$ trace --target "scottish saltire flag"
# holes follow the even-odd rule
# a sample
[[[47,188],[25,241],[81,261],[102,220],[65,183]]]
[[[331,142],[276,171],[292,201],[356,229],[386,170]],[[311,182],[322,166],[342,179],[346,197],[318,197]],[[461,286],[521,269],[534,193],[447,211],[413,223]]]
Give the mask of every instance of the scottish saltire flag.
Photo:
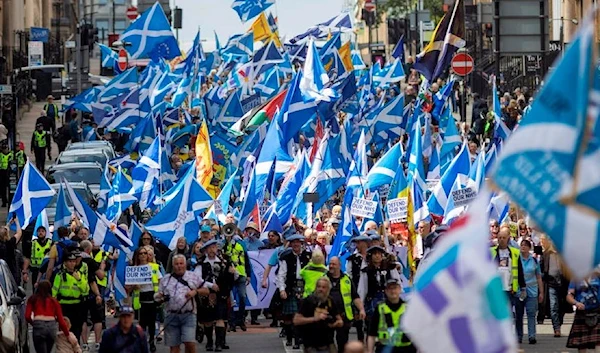
[[[142,153],[148,149],[157,135],[156,134],[158,126],[156,120],[150,112],[146,117],[142,118],[135,127],[125,145],[125,149],[129,151]],[[117,158],[109,163],[116,167],[116,164],[120,164],[121,166],[126,167],[121,163],[125,163],[129,162],[129,167],[135,166],[136,162],[132,161],[130,155],[125,155],[125,156]]]
[[[442,114],[448,107],[449,99],[454,91],[453,89],[454,87],[455,79],[452,77],[437,93],[432,96],[433,102],[433,108],[431,112],[432,118],[439,122],[439,125],[446,126],[445,119],[448,118],[453,117],[451,113],[447,114]]]
[[[172,59],[181,55],[176,39],[172,32],[169,22],[159,2],[156,2],[151,8],[147,10],[133,22],[129,26],[120,36],[120,41],[131,43],[131,45],[125,47],[132,59],[151,58],[157,58]]]
[[[109,68],[113,69],[116,74],[122,73],[121,72],[118,66],[118,54],[110,48],[102,44],[98,43],[98,45],[101,51],[101,63],[102,67]]]
[[[344,205],[342,213],[342,221],[339,227],[333,242],[332,247],[328,255],[328,260],[335,256],[340,257],[340,263],[346,263],[346,259],[351,255],[351,239],[359,235],[360,234],[354,218],[350,212],[350,205]]]
[[[173,95],[172,100],[171,107],[181,107],[187,97],[191,96],[192,92],[193,78],[191,77],[184,77],[179,83]]]
[[[257,16],[268,8],[275,3],[275,0],[234,0],[234,1],[231,7],[236,11],[242,22],[245,22]]]
[[[65,194],[62,183],[61,183],[57,198],[56,204],[56,208],[54,222],[54,229],[53,240],[58,240],[58,233],[57,231],[59,227],[67,227],[71,224],[72,213],[68,206],[65,198]]]
[[[416,180],[423,190],[426,188],[426,175],[424,167],[423,154],[423,137],[421,133],[421,123],[420,119],[416,119],[416,123],[414,128],[412,131],[411,139],[412,145],[410,151],[409,158],[409,162],[407,174],[408,181]]]
[[[272,231],[276,231],[281,234],[283,231],[283,227],[279,218],[276,211],[276,203],[272,203],[267,209],[262,217],[264,223],[264,227],[262,227],[261,239],[267,239],[268,232]]]
[[[405,51],[404,45],[405,47],[404,38],[404,34],[403,34],[394,48],[391,54],[392,58],[399,59],[401,63],[405,63],[405,58],[404,49]]]
[[[10,206],[7,219],[7,224],[13,217],[17,217],[17,221],[23,230],[36,218],[52,199],[56,193],[39,171],[27,160]]]
[[[318,38],[322,38],[327,36],[331,33],[342,32],[351,32],[353,29],[351,16],[349,12],[344,12],[326,21],[311,27],[305,32],[290,39],[289,42],[294,44],[305,38],[310,36]]]
[[[110,164],[107,162],[101,177],[100,184],[100,190],[98,196],[98,202],[96,210],[100,213],[104,213],[107,206],[107,202],[108,194],[111,188],[110,175],[111,170],[110,169]]]
[[[455,149],[462,144],[462,139],[456,126],[456,122],[450,112],[450,109],[447,107],[445,111],[449,116],[447,120],[447,124],[444,130],[443,139],[443,143],[441,147],[440,154],[440,160],[444,161],[446,156],[454,156]]]
[[[341,33],[337,31],[319,50],[319,56],[323,62],[328,62],[333,54],[335,50],[339,50],[341,46]]]
[[[432,194],[427,203],[429,209],[432,214],[443,215],[450,196],[450,192],[455,181],[458,179],[461,185],[466,185],[470,171],[470,160],[468,152],[467,145],[464,143],[460,151],[450,164],[450,165],[442,176],[439,183],[433,189]]]
[[[424,198],[424,192],[419,185],[414,179],[411,184],[412,188],[412,193],[411,193],[413,205],[413,223],[416,228],[420,221],[427,221],[431,219],[430,213]]]
[[[78,95],[67,100],[63,106],[64,110],[65,109],[73,108],[84,112],[91,113],[92,109],[91,104],[97,101],[99,94],[103,91],[104,87],[102,86],[95,86],[97,87],[92,87],[84,91]]]
[[[254,32],[250,32],[245,34],[240,34],[232,36],[228,41],[225,48],[221,50],[222,55],[227,54],[234,56],[249,57],[253,54],[254,50]]]
[[[365,71],[361,77],[361,80],[365,79],[364,84],[362,84],[362,88],[358,96],[358,101],[361,111],[363,112],[367,110],[371,107],[375,105],[375,92],[372,81],[373,77],[373,67],[372,65],[369,71]],[[358,86],[361,86],[361,82],[359,82]]]
[[[139,201],[139,205],[142,210],[145,210],[151,204],[159,192],[158,188],[160,169],[160,162],[161,148],[160,137],[157,135],[152,143],[141,158],[136,166],[132,171],[132,190],[134,195]]]
[[[130,193],[132,185],[123,172],[120,166],[119,166],[118,170],[112,181],[112,187],[108,195],[107,204],[107,208],[105,215],[108,219],[114,222],[120,217],[121,213],[138,200]]]
[[[479,191],[485,181],[486,169],[486,155],[485,150],[483,147],[472,165],[469,176],[468,186],[470,186],[475,190]]]
[[[486,154],[485,166],[486,174],[489,174],[494,166],[497,158],[498,152],[499,151],[501,142],[497,142],[499,144],[493,143]]]
[[[97,94],[96,101],[100,102],[104,102],[120,95],[130,92],[130,89],[135,86],[138,82],[138,76],[137,68],[133,67],[120,74],[116,76],[107,83],[102,90],[102,91]]]
[[[280,85],[279,78],[279,67],[274,67],[263,74],[262,77],[253,87],[256,92],[260,94],[261,97],[269,99],[279,92]]]
[[[456,203],[453,197],[449,197],[447,204],[444,211],[443,220],[442,224],[450,225],[453,221],[457,219],[465,212],[467,208],[467,204],[460,203]],[[454,183],[451,189],[450,194],[451,195],[467,188],[466,186],[461,184],[461,182],[458,177]]]
[[[432,154],[429,160],[428,166],[427,177],[428,180],[436,179],[440,179],[441,175],[440,154],[440,150],[438,146],[434,146],[432,150]]]
[[[199,223],[198,218],[201,212],[205,210],[212,205],[214,201],[207,192],[197,181],[194,177],[194,173],[188,173],[185,179],[179,182],[175,188],[174,192],[174,196],[145,226],[154,236],[171,249],[175,249],[177,241],[180,237],[185,237],[188,243],[192,243],[198,239],[199,229]]]
[[[431,157],[433,149],[433,142],[431,128],[431,115],[426,113],[425,117],[424,128],[424,132],[422,138],[422,148],[423,156],[429,159]]]
[[[510,201],[508,196],[504,191],[499,193],[494,193],[491,198],[489,206],[488,205],[489,218],[497,220],[501,225],[507,216],[510,206]]]
[[[283,62],[283,58],[281,54],[275,45],[274,41],[270,41],[255,53],[252,59],[253,67],[253,75],[252,80],[276,65]]]
[[[231,93],[225,102],[219,114],[214,121],[215,124],[220,124],[223,128],[228,129],[234,125],[237,121],[243,117],[244,113],[240,100],[240,95],[239,90],[235,90],[235,91]]]
[[[533,104],[528,116],[513,133],[498,156],[492,177],[497,186],[506,192],[508,196],[527,211],[536,224],[548,234],[572,271],[575,277],[582,278],[589,274],[600,261],[600,251],[598,239],[598,217],[594,214],[581,211],[573,189],[568,197],[561,193],[563,187],[574,180],[581,180],[576,170],[578,163],[581,163],[580,154],[583,138],[589,132],[586,128],[587,119],[594,119],[590,114],[590,92],[596,94],[592,84],[593,75],[597,60],[593,54],[595,28],[592,18],[582,24],[576,37],[544,85]]]
[[[150,103],[152,108],[154,112],[156,108],[160,103],[162,103],[167,96],[175,92],[177,88],[177,76],[169,72],[165,71],[160,79],[155,86],[153,91],[150,92]]]
[[[368,173],[365,185],[365,189],[372,191],[377,189],[382,186],[387,184],[391,184],[395,176],[398,166],[401,165],[401,158],[404,153],[401,142],[398,142],[389,150],[376,162]]]
[[[200,31],[198,31],[194,40],[192,46],[188,52],[187,52],[184,60],[177,64],[175,68],[173,69],[173,73],[180,75],[183,75],[183,77],[197,77],[199,70],[200,63],[206,59],[203,51],[202,44],[200,38]]]
[[[454,353],[464,352],[481,353],[485,352],[508,353],[517,351],[517,345],[512,325],[513,319],[496,265],[490,257],[488,237],[489,227],[486,210],[490,195],[487,191],[478,197],[464,218],[455,221],[449,232],[436,244],[436,249],[420,264],[411,293],[410,302],[406,309],[400,327],[423,353],[443,352]]]
[[[404,95],[398,95],[388,102],[376,114],[373,120],[369,121],[370,129],[370,136],[372,136],[372,141],[379,146],[383,142],[393,141],[398,138],[404,135],[408,120],[410,107],[404,107]]]
[[[258,224],[260,221],[260,214],[259,201],[260,199],[262,204],[261,196],[264,200],[264,190],[259,190],[256,185],[256,168],[250,173],[248,185],[245,192],[242,206],[240,212],[240,217],[238,223],[238,227],[245,227],[248,222],[253,221]],[[274,165],[275,164],[271,164],[269,172],[273,169]],[[260,196],[256,197],[258,193]]]
[[[35,239],[37,238],[37,230],[41,227],[45,228],[46,232],[47,232],[47,236],[49,236],[50,229],[49,228],[49,223],[48,216],[45,208],[42,211],[37,217],[32,238]]]
[[[301,187],[304,181],[309,175],[311,168],[308,158],[305,151],[301,151],[297,156],[295,163],[282,183],[275,203],[278,216],[281,223],[286,224],[291,218],[295,203]]]
[[[94,118],[98,125],[98,127],[103,127],[110,131],[129,127],[138,123],[140,119],[139,102],[140,93],[139,92],[139,88],[132,88],[121,96],[111,100],[109,104],[115,104],[110,111],[103,116],[100,121],[98,121],[96,106],[103,105],[102,103],[92,104],[93,108]],[[107,110],[105,106],[105,113]]]
[[[500,138],[502,141],[506,140],[511,133],[511,131],[506,125],[502,119],[502,113],[496,85],[496,80],[495,76],[492,76],[493,84],[492,94],[493,104],[493,110],[495,122],[494,133],[494,137]]]
[[[215,210],[214,205],[211,205],[206,214],[204,219],[218,219],[220,223],[225,223],[226,219],[226,215],[229,210],[229,203],[234,186],[235,183],[240,181],[239,180],[238,170],[235,170],[227,181],[222,188],[220,193],[215,201],[219,201],[224,212],[220,214],[216,214]]]
[[[353,50],[351,54],[352,63],[355,70],[361,70],[366,68],[366,66],[361,56],[359,51]]]
[[[430,82],[439,77],[443,71],[447,69],[454,54],[457,50],[465,46],[465,22],[464,7],[461,0],[456,0],[452,10],[446,13],[435,29],[431,40],[421,53],[417,55],[413,68],[420,72]]]
[[[380,87],[381,89],[385,89],[391,86],[391,84],[397,83],[401,81],[405,76],[402,62],[398,58],[392,63],[385,64],[387,65],[376,73],[373,74],[373,83],[374,87]]]
[[[364,132],[362,130],[356,146],[354,157],[351,163],[347,177],[346,184],[346,193],[352,195],[355,190],[362,189],[364,193],[364,186],[367,180],[368,168],[369,169],[366,148],[366,140]]]

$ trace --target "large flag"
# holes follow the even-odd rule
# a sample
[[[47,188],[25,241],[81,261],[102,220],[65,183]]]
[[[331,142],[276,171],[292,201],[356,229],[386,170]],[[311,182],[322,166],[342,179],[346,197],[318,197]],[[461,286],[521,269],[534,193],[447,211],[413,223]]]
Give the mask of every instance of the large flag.
[[[280,41],[277,35],[273,32],[268,20],[264,12],[262,12],[256,19],[253,23],[250,29],[254,34],[254,41],[260,41],[273,40],[278,47],[282,46]]]
[[[488,237],[488,219],[486,211],[490,193],[486,192],[475,201],[465,217],[455,222],[449,232],[437,243],[435,250],[426,261],[422,261],[415,278],[410,300],[401,322],[402,329],[423,353],[443,352],[454,353],[463,352],[482,353],[487,352],[506,353],[518,351],[512,324],[513,319],[510,312],[506,294],[503,290],[497,267],[490,257]]]
[[[430,82],[439,77],[442,72],[447,69],[454,54],[457,50],[465,46],[465,21],[464,8],[461,0],[456,0],[451,12],[446,13],[436,28],[430,42],[421,53],[417,55],[413,68],[420,72]]]
[[[139,201],[139,206],[143,211],[152,204],[152,203],[159,193],[159,185],[160,166],[161,146],[160,137],[156,136],[150,146],[146,151],[135,167],[132,171],[132,191],[133,193]]]
[[[57,198],[55,215],[54,222],[54,230],[53,240],[58,240],[58,234],[57,230],[61,227],[68,227],[71,221],[72,213],[68,206],[65,198],[65,194],[64,189],[62,183],[61,183]]]
[[[242,22],[245,22],[255,17],[260,14],[274,4],[276,0],[234,0],[234,1],[231,7],[236,11]]]
[[[583,23],[577,35],[537,96],[527,117],[513,133],[498,156],[492,177],[497,186],[506,192],[508,196],[527,211],[538,226],[548,234],[577,278],[582,278],[589,274],[600,261],[600,250],[598,240],[599,221],[597,215],[599,208],[581,205],[577,197],[577,191],[572,185],[591,177],[594,173],[582,174],[576,169],[582,161],[585,135],[592,136],[587,123],[597,119],[597,109],[592,109],[590,97],[598,94],[598,89],[591,84],[597,61],[593,53],[595,24],[590,20]],[[568,196],[562,191],[566,185],[568,189]]]
[[[110,48],[105,45],[98,43],[101,50],[101,63],[102,67],[109,68],[113,69],[116,74],[121,73],[118,64],[118,54]]]
[[[24,168],[9,209],[7,223],[11,220],[13,216],[17,217],[20,226],[23,230],[36,218],[52,199],[56,193],[39,171],[38,171],[28,159]]]
[[[195,163],[197,178],[198,182],[205,188],[209,186],[213,177],[212,153],[210,143],[210,138],[207,125],[205,121],[203,121],[198,132],[196,140],[196,165]]]
[[[117,173],[113,179],[112,187],[108,195],[107,204],[107,209],[105,215],[110,221],[115,221],[120,217],[121,213],[138,200],[131,193],[132,184],[123,172],[122,168],[119,165]]]
[[[157,58],[172,59],[181,55],[176,39],[172,32],[169,22],[159,2],[156,2],[151,8],[146,11],[132,23],[120,36],[120,41],[132,44],[125,47],[130,54],[132,59],[151,58]]]
[[[404,152],[401,144],[399,141],[375,163],[367,175],[367,180],[365,184],[365,189],[373,191],[384,185],[389,184],[393,181],[398,167],[401,163],[401,158]]]
[[[431,213],[438,215],[444,214],[448,200],[451,195],[451,190],[454,183],[458,178],[462,186],[468,183],[468,178],[470,171],[470,160],[466,144],[463,144],[461,151],[458,154],[452,161],[450,165],[442,176],[439,183],[434,188],[431,196],[428,201],[428,207]]]
[[[335,92],[330,88],[326,88],[330,81],[329,77],[326,72],[320,59],[313,38],[309,40],[308,52],[304,64],[303,74],[300,83],[300,90],[306,101],[314,100],[321,101],[329,101],[336,96]]]

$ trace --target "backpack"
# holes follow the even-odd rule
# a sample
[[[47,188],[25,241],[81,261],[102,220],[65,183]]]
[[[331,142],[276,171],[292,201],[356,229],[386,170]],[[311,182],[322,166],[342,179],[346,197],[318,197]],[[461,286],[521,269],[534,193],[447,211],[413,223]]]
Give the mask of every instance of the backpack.
[[[57,258],[55,262],[52,275],[52,279],[56,273],[61,269],[64,255],[66,252],[70,252],[75,250],[79,248],[79,244],[76,242],[69,239],[64,239],[55,243],[57,251]],[[50,259],[46,257],[42,262],[40,269],[40,273],[45,273]]]

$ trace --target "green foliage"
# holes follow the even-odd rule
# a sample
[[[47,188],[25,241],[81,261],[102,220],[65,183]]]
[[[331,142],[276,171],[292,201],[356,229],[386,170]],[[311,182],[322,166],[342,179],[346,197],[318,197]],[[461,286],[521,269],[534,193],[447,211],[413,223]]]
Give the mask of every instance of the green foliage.
[[[389,18],[402,18],[408,13],[412,11],[416,8],[417,2],[419,0],[388,0],[387,4],[382,7],[387,14]],[[435,21],[436,25],[440,21],[444,14],[443,9],[443,0],[423,0],[423,8],[430,11],[431,15],[431,19]]]

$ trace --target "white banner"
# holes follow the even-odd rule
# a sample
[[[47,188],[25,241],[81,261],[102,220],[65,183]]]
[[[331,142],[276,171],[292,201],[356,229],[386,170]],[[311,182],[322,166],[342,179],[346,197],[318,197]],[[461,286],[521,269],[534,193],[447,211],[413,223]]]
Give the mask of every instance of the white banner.
[[[127,266],[125,273],[125,285],[137,285],[152,284],[152,271],[150,265],[145,265],[141,266]]]
[[[453,200],[455,208],[456,207],[460,207],[465,205],[471,202],[477,195],[477,194],[476,190],[475,190],[470,187],[465,187],[467,188],[452,191],[451,196]]]
[[[28,41],[28,60],[29,66],[39,66],[43,65],[43,57],[44,53],[43,48],[44,50],[43,42],[39,41]]]
[[[275,250],[269,249],[270,250],[248,251],[248,254],[252,268],[252,276],[249,283],[246,287],[246,310],[261,309],[268,308],[270,304],[273,295],[276,289],[276,274],[275,276],[276,267],[271,269],[267,283],[267,288],[263,288],[261,284],[264,272],[270,258]],[[237,310],[238,297],[235,289],[234,288],[232,298],[234,298],[236,303],[235,310]]]
[[[407,219],[408,209],[408,202],[407,197],[401,197],[394,199],[388,200],[387,204],[387,208],[388,214],[390,220],[395,221]]]
[[[373,218],[377,208],[377,202],[361,198],[354,198],[351,205],[351,215],[355,216],[367,218]]]

